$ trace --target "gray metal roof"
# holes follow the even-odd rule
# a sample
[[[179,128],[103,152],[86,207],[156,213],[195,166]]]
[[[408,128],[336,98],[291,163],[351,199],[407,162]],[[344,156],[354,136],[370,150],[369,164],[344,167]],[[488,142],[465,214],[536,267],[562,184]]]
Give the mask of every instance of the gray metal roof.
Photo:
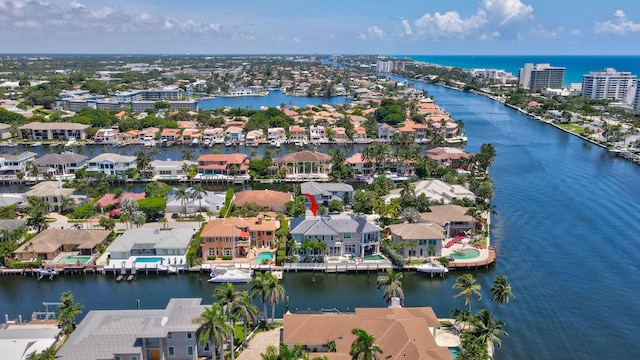
[[[48,154],[44,155],[35,161],[36,164],[40,166],[59,165],[63,165],[69,163],[79,163],[87,159],[88,157],[80,154],[70,153],[65,153],[61,154]]]
[[[131,229],[126,231],[120,236],[108,247],[107,251],[113,253],[128,252],[134,248],[140,248],[142,244],[150,244],[148,248],[163,249],[186,249],[192,237],[193,233],[193,229],[178,229],[164,230],[140,228],[136,229]]]
[[[353,217],[345,215],[332,215],[330,216],[296,218],[291,220],[291,234],[303,234],[306,236],[335,235],[343,233],[369,233],[381,231],[382,229],[376,225],[367,221],[366,219],[359,217]]]
[[[166,309],[148,310],[101,310],[89,312],[69,338],[58,352],[56,358],[66,360],[113,359],[115,354],[133,354],[142,352],[137,342],[138,338],[166,337],[168,332],[174,332],[195,331],[199,325],[192,323],[192,319],[198,317],[204,310],[204,305],[200,305],[201,299],[174,299],[170,300]]]
[[[330,195],[337,192],[353,192],[354,190],[352,186],[348,184],[342,183],[327,183],[309,182],[305,182],[301,184],[301,193],[307,193],[313,195]]]
[[[0,220],[0,231],[6,231],[11,232],[26,224],[26,220]]]

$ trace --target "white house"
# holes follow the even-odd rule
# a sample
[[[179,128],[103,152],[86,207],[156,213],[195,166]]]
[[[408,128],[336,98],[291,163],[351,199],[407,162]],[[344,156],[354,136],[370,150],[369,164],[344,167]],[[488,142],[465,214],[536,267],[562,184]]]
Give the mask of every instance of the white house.
[[[87,172],[101,172],[107,175],[123,175],[127,170],[136,168],[136,156],[128,156],[111,153],[105,153],[99,155],[88,161]]]
[[[35,160],[37,154],[32,152],[27,151],[14,155],[0,155],[0,174],[15,174],[21,172],[25,172],[26,164],[31,161]]]
[[[142,228],[126,230],[122,235],[115,239],[111,245],[106,250],[110,255],[110,260],[127,259],[130,257],[143,256],[184,256],[194,233],[192,229],[177,229],[165,230]]]

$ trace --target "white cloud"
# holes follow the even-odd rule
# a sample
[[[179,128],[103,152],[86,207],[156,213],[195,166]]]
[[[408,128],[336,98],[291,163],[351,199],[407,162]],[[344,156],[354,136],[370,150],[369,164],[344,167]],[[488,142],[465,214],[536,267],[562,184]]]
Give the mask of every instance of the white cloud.
[[[90,17],[94,18],[95,19],[105,19],[116,12],[117,10],[118,9],[107,7],[101,8],[103,9],[90,10]]]
[[[360,39],[364,40],[367,39],[367,38],[365,34],[361,32],[360,31],[357,35],[357,38]]]
[[[409,22],[407,19],[402,19],[401,23],[402,27],[402,35],[405,36],[409,36],[413,35],[413,34],[410,23]]]
[[[476,14],[465,19],[461,18],[459,14],[455,11],[450,11],[443,14],[437,12],[432,15],[428,13],[423,16],[414,22],[417,33],[423,35],[435,38],[465,37],[471,34],[486,23],[486,13],[480,9]]]
[[[493,38],[500,36],[501,32],[499,29],[520,21],[532,19],[534,8],[530,5],[526,5],[520,0],[482,0],[481,4],[476,13],[467,17],[463,17],[456,11],[450,11],[443,13],[438,12],[425,14],[414,22],[415,28],[415,33],[424,37],[435,38],[465,38],[471,36],[475,36],[481,40]],[[403,28],[406,22],[403,20]]]
[[[571,35],[576,36],[580,36],[582,34],[580,30],[578,29],[572,29],[570,32]]]
[[[609,20],[602,22],[596,22],[594,26],[594,31],[597,33],[608,33],[620,35],[624,35],[631,32],[640,32],[640,23],[636,23],[631,20],[628,20],[624,11],[619,9],[614,14],[614,19]]]
[[[74,9],[86,9],[86,5],[85,5],[81,3],[76,1],[72,1],[70,4],[70,7]]]
[[[483,0],[483,7],[489,12],[497,15],[500,19],[500,25],[504,25],[511,22],[523,19],[529,19],[533,18],[533,6],[523,4],[520,0]]]
[[[385,32],[376,26],[375,25],[368,28],[368,33],[369,37],[381,39],[385,37]]]

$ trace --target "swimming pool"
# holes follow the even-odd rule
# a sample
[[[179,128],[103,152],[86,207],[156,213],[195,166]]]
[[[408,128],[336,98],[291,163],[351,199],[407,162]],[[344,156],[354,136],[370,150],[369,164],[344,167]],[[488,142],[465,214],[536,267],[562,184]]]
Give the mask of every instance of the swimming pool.
[[[451,355],[454,360],[458,358],[461,354],[462,352],[460,347],[449,347],[448,349]]]
[[[154,263],[163,261],[164,259],[160,257],[137,257],[135,261],[135,262],[140,263]]]
[[[363,257],[363,261],[381,261],[386,260],[382,255],[376,254],[378,255],[371,255],[365,256]]]
[[[452,253],[450,256],[455,259],[470,259],[478,257],[480,253],[477,249],[466,249],[464,253]]]
[[[88,262],[92,257],[90,256],[64,256],[57,261],[57,263],[62,264],[79,264],[77,263],[83,264]]]
[[[264,260],[265,261],[271,262],[273,258],[273,253],[269,252],[260,252],[255,259],[252,260],[253,263],[258,264],[262,264]]]

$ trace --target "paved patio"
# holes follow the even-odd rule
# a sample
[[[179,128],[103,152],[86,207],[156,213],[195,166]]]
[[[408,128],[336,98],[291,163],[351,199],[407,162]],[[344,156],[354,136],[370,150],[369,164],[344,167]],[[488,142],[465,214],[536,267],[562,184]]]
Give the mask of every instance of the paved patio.
[[[280,327],[275,329],[267,331],[256,333],[254,337],[249,341],[248,347],[243,350],[237,358],[237,360],[250,360],[261,359],[261,354],[267,351],[268,346],[272,345],[278,348],[280,341],[280,332],[282,328]]]

